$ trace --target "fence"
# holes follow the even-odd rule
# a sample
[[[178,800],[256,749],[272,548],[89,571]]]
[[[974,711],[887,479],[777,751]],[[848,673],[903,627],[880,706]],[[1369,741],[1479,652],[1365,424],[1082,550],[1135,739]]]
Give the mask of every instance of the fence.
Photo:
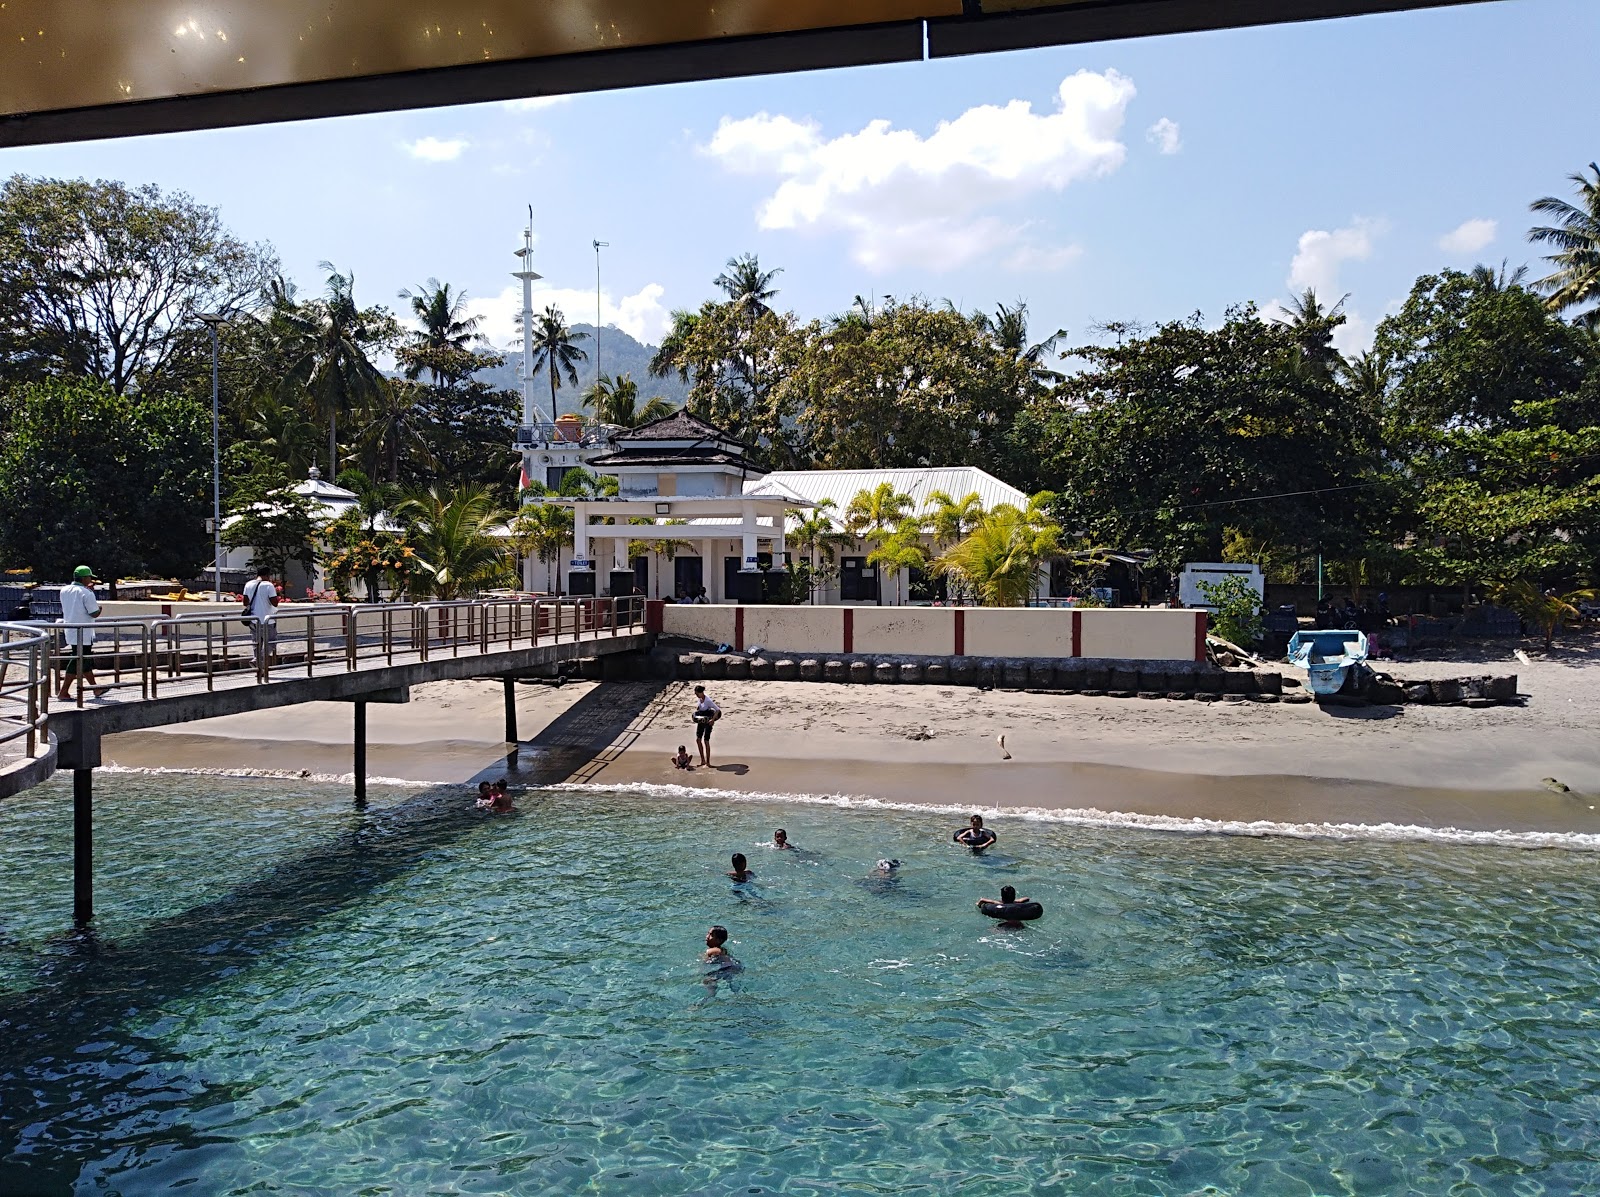
[[[178,684],[202,680],[209,691],[221,680],[248,676],[259,682],[321,672],[358,669],[504,651],[644,629],[644,598],[542,599],[509,597],[414,604],[333,604],[281,607],[268,626],[245,620],[237,609],[215,613],[113,618],[86,625],[55,625],[27,629],[48,643],[48,674],[57,696],[64,688],[76,706],[112,691],[147,700]],[[68,633],[78,626],[93,630],[95,641],[86,645],[65,644]]]
[[[26,625],[0,624],[0,756],[8,755],[19,739],[27,758],[36,757],[47,743],[45,727],[49,693],[49,650],[52,637],[47,631]]]

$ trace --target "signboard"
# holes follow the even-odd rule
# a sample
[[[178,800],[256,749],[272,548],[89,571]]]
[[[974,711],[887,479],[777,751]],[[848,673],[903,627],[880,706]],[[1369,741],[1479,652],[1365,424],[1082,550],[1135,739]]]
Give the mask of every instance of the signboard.
[[[582,570],[589,570],[593,568],[593,564],[589,559],[581,558],[577,558],[570,561],[571,568]]]

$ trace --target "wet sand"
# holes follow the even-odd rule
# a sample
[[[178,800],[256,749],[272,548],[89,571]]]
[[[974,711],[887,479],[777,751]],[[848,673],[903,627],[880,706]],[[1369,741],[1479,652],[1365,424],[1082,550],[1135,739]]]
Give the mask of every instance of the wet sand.
[[[407,706],[369,706],[369,777],[456,783],[499,770],[537,781],[670,785],[761,793],[846,795],[900,802],[999,809],[1089,810],[1240,823],[1411,825],[1479,830],[1600,833],[1600,670],[1582,653],[1523,663],[1497,657],[1393,667],[1402,676],[1516,670],[1531,700],[1522,707],[1323,711],[1313,705],[1209,704],[918,687],[727,681],[710,686],[727,713],[714,734],[714,770],[678,771],[668,761],[680,742],[693,749],[689,687],[676,683],[628,687],[517,687],[521,750],[507,766],[501,689],[495,683],[455,682],[417,688]],[[108,738],[106,760],[123,766],[347,774],[351,767],[349,705],[314,704]],[[1575,792],[1554,794],[1540,782],[1557,777]]]

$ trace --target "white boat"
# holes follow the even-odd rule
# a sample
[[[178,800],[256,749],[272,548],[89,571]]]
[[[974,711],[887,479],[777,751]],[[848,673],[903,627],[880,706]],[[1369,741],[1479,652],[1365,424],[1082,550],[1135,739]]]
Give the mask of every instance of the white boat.
[[[1313,695],[1330,695],[1338,692],[1344,685],[1349,669],[1367,659],[1370,648],[1365,634],[1356,629],[1302,631],[1295,633],[1288,645],[1288,659],[1290,663],[1307,671],[1309,689]]]

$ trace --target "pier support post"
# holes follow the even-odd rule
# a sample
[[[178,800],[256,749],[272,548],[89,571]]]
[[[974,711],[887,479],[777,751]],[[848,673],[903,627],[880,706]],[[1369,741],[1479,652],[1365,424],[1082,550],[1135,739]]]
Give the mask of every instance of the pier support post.
[[[354,799],[357,808],[364,808],[366,804],[366,779],[367,701],[363,698],[357,698],[354,702],[354,759],[353,763],[354,785]]]
[[[515,681],[511,676],[502,678],[504,694],[505,720],[505,742],[514,744],[519,743],[517,715],[515,701]]]
[[[74,835],[73,846],[74,924],[80,930],[85,930],[93,919],[92,782],[93,768],[75,768],[73,772],[73,801]]]

